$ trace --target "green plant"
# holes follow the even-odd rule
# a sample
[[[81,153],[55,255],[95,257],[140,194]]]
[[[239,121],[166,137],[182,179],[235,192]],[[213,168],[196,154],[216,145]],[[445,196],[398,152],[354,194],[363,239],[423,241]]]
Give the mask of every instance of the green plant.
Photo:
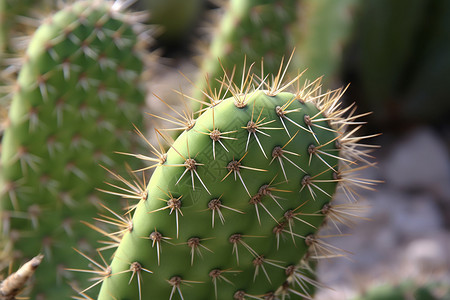
[[[16,271],[8,276],[0,282],[0,299],[5,300],[14,300],[18,294],[20,294],[27,284],[30,279],[34,274],[35,270],[38,268],[42,261],[44,255],[38,255],[27,262]]]
[[[291,31],[293,26],[304,23],[310,33],[300,43],[305,47],[289,60],[307,67],[314,60],[315,48],[328,49],[341,44],[348,25],[332,12],[354,2],[350,0],[328,5],[322,1],[309,2],[307,13],[321,15],[325,10],[326,29],[312,26],[311,20],[299,23],[298,1],[231,0],[200,72],[209,79],[198,81],[199,90],[193,98],[204,107],[195,114],[178,112],[184,131],[175,142],[158,129],[157,136],[170,144],[169,150],[153,147],[149,142],[151,155],[139,153],[128,133],[133,123],[143,128],[139,106],[144,103],[143,91],[136,87],[142,70],[138,33],[134,31],[139,23],[135,15],[122,11],[120,5],[133,1],[79,1],[64,9],[39,28],[32,40],[17,82],[1,153],[0,190],[2,262],[13,259],[22,262],[41,250],[47,254],[38,273],[31,298],[60,299],[69,297],[68,283],[80,293],[75,299],[89,299],[95,286],[101,286],[99,299],[232,299],[310,299],[318,285],[314,272],[317,259],[345,255],[345,251],[328,244],[319,231],[323,226],[340,222],[350,223],[352,204],[335,204],[332,200],[339,190],[352,201],[356,200],[355,186],[368,188],[375,182],[358,177],[357,171],[366,167],[368,151],[359,141],[368,137],[353,137],[361,125],[353,107],[343,108],[340,103],[343,89],[321,93],[320,80],[304,83],[298,76],[284,85],[283,78],[292,74],[278,66],[297,42]],[[154,173],[148,184],[135,176],[129,181],[119,175],[118,165],[131,156],[153,163]],[[118,201],[99,202],[97,189],[107,190],[103,181],[112,177],[125,184],[108,184],[115,189],[106,193],[139,200],[122,211]],[[95,204],[103,210],[90,226],[110,239],[95,251],[97,234],[78,222],[93,219]],[[328,52],[312,69],[317,74],[327,70],[335,71],[338,59]],[[91,269],[84,271],[75,256],[88,259]],[[258,61],[264,56],[264,67],[244,63]],[[80,284],[92,273],[94,282]],[[117,230],[107,231],[106,226],[112,224],[118,226]],[[126,157],[114,155],[113,151],[128,153]],[[102,261],[98,263],[92,257],[98,253]],[[322,40],[310,39],[318,36],[328,36]],[[65,284],[56,283],[58,276]],[[69,248],[74,246],[79,256]],[[116,250],[110,262],[111,250]]]
[[[261,75],[262,68],[265,74],[276,74],[283,58],[291,53],[294,47],[294,37],[292,33],[299,17],[298,0],[281,0],[277,1],[267,0],[231,0],[222,6],[223,14],[219,19],[218,23],[211,33],[212,37],[211,44],[202,56],[200,67],[200,76],[195,84],[200,88],[194,92],[194,98],[207,100],[200,91],[209,87],[212,93],[222,94],[219,90],[221,85],[220,80],[224,70],[229,74],[234,72],[234,81],[239,84],[245,76],[244,66],[248,68],[250,63],[259,61],[264,57],[264,63],[258,71],[258,66],[254,66],[254,73]],[[199,110],[199,103],[194,103],[194,110]]]
[[[331,202],[337,190],[342,190],[350,200],[354,200],[353,185],[368,186],[374,183],[357,177],[353,171],[362,168],[359,163],[365,162],[366,151],[357,147],[357,142],[365,137],[351,136],[360,127],[347,131],[348,125],[358,123],[352,109],[341,107],[339,100],[343,93],[342,89],[320,93],[320,80],[295,88],[300,76],[285,85],[281,84],[283,77],[281,70],[273,81],[265,80],[254,86],[255,75],[249,73],[238,88],[228,77],[222,90],[229,90],[233,96],[225,98],[208,95],[210,103],[199,117],[183,124],[184,130],[167,152],[151,150],[155,157],[141,156],[155,162],[155,170],[147,186],[143,182],[122,180],[132,197],[140,200],[124,216],[117,215],[119,228],[115,233],[107,234],[118,247],[111,264],[95,262],[96,284],[103,283],[98,299],[145,299],[151,296],[160,299],[247,299],[310,298],[312,286],[319,285],[311,276],[310,261],[345,253],[341,250],[325,242],[318,232],[324,223],[347,222],[349,214],[344,210],[352,205],[336,206]],[[292,86],[293,92],[286,91]]]
[[[89,253],[94,252],[97,236],[79,221],[89,221],[96,216],[97,209],[107,197],[95,189],[107,186],[102,182],[109,173],[98,164],[113,169],[124,169],[124,162],[134,162],[128,157],[118,155],[113,151],[129,151],[138,144],[127,136],[132,129],[132,123],[142,127],[141,107],[145,102],[144,91],[139,86],[143,70],[143,45],[139,35],[143,33],[139,28],[141,16],[126,12],[122,2],[97,1],[79,1],[65,7],[50,18],[37,29],[30,42],[17,81],[2,143],[0,180],[1,238],[4,261],[14,260],[19,263],[29,259],[41,251],[45,256],[36,279],[32,297],[51,299],[67,298],[73,293],[67,281],[75,288],[79,279],[87,275],[69,272],[63,268],[73,259],[73,246]],[[119,210],[120,204],[116,201],[107,205]]]

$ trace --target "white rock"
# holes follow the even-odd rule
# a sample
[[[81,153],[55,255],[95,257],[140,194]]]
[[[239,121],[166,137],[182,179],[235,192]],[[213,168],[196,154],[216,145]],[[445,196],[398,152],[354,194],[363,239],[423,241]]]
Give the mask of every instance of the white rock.
[[[386,183],[404,189],[432,189],[437,192],[440,196],[448,197],[450,194],[450,158],[445,145],[431,129],[424,127],[415,130],[405,137],[398,141],[383,164],[383,168],[385,171]]]
[[[434,198],[429,194],[408,195],[400,194],[393,194],[391,200],[396,207],[391,211],[393,220],[391,229],[397,232],[398,237],[404,240],[409,240],[423,237],[439,230],[443,223],[442,216],[437,206],[434,201]]]

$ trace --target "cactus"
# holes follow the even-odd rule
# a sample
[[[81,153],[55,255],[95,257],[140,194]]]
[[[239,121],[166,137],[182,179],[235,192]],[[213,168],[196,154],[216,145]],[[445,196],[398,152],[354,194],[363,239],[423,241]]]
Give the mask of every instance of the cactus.
[[[0,52],[2,56],[5,51],[11,50],[10,45],[11,31],[14,31],[14,29],[17,29],[17,17],[21,15],[26,15],[26,13],[31,6],[31,4],[34,2],[30,0],[22,1],[15,1],[13,4],[12,1],[4,0],[0,0]]]
[[[33,17],[47,13],[56,7],[56,1],[52,0],[41,0],[37,1],[29,0],[20,0],[16,1],[10,0],[0,0],[0,61],[9,54],[15,54],[18,47],[13,40],[16,38],[25,36],[29,34],[31,30],[30,21]]]
[[[355,145],[362,138],[351,137],[357,128],[347,133],[347,124],[354,124],[359,116],[352,115],[352,110],[339,105],[342,89],[321,94],[319,79],[289,93],[288,88],[299,83],[300,76],[286,85],[281,85],[282,78],[281,71],[271,84],[266,80],[253,89],[253,75],[249,72],[241,89],[228,81],[222,89],[231,91],[233,97],[225,98],[210,96],[211,103],[198,118],[185,123],[184,131],[166,152],[151,150],[155,157],[140,156],[155,163],[155,170],[147,186],[136,183],[132,190],[128,181],[123,180],[130,190],[130,196],[140,200],[118,221],[121,240],[114,234],[107,234],[118,247],[111,263],[94,263],[95,285],[102,283],[98,299],[214,299],[291,299],[310,298],[311,292],[308,287],[320,285],[310,277],[310,262],[325,257],[346,254],[326,242],[317,231],[324,224],[348,219],[343,206],[335,206],[331,201],[337,190],[343,190],[350,199],[354,199],[352,184],[368,186],[374,182],[356,177],[352,170],[368,154]]]
[[[283,57],[290,54],[294,47],[294,42],[292,32],[299,16],[298,1],[294,0],[280,0],[276,1],[260,0],[231,0],[223,6],[224,12],[217,27],[213,31],[211,44],[203,55],[200,67],[201,76],[196,83],[199,88],[193,96],[198,99],[205,99],[200,90],[207,87],[219,94],[220,82],[216,80],[222,76],[223,69],[230,73],[235,68],[235,82],[240,82],[246,73],[241,73],[245,63],[244,57],[247,62],[254,62],[264,58],[264,63],[261,67],[265,73],[276,74]],[[198,103],[193,106],[194,110],[199,110]],[[261,70],[255,70],[255,74],[261,74]],[[207,77],[205,81],[204,73]]]
[[[73,292],[67,281],[76,287],[76,281],[87,274],[75,274],[64,269],[73,256],[79,257],[71,248],[75,247],[84,251],[94,250],[98,236],[82,224],[79,220],[91,220],[96,214],[100,199],[108,199],[95,189],[102,188],[107,171],[98,165],[114,169],[131,160],[112,151],[128,152],[137,144],[125,137],[132,128],[132,123],[142,127],[141,107],[144,103],[144,94],[139,85],[143,69],[142,44],[138,34],[144,33],[140,27],[141,15],[126,12],[124,2],[94,1],[79,1],[62,9],[40,26],[31,39],[17,82],[2,143],[0,180],[1,240],[4,251],[3,255],[18,262],[31,258],[35,253],[42,252],[46,255],[38,272],[32,299],[67,299]],[[120,204],[116,201],[108,205],[118,209]]]

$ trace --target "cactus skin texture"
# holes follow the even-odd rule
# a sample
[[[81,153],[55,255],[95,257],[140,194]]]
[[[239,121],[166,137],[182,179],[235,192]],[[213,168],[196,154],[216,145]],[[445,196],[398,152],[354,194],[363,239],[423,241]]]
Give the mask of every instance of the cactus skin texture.
[[[120,243],[111,264],[104,267],[96,278],[103,283],[98,299],[218,299],[301,299],[311,297],[307,284],[318,284],[307,275],[308,263],[324,257],[342,254],[340,250],[326,243],[316,231],[328,220],[336,220],[331,200],[337,189],[348,191],[350,161],[356,162],[362,153],[355,149],[354,139],[344,132],[347,123],[355,120],[356,116],[345,119],[339,102],[343,89],[321,94],[318,80],[291,93],[283,90],[289,86],[280,87],[280,76],[276,77],[273,85],[266,82],[255,90],[250,89],[254,78],[248,73],[243,90],[227,83],[223,90],[229,88],[233,96],[222,100],[211,98],[212,102],[198,118],[186,125],[186,129],[171,146],[167,153],[157,155],[159,161],[146,189],[140,191],[141,198],[126,226]],[[290,82],[294,86],[299,82]]]
[[[276,74],[283,58],[292,52],[294,45],[292,33],[298,17],[298,0],[231,0],[223,6],[224,12],[217,27],[213,29],[211,44],[204,54],[200,68],[201,77],[197,80],[196,85],[202,89],[208,87],[218,92],[221,84],[214,79],[219,79],[223,74],[224,69],[230,74],[235,66],[235,82],[240,82],[241,78],[246,76],[242,72],[245,61],[254,62],[264,58],[264,73]],[[198,89],[193,96],[199,99],[204,97]],[[205,81],[204,74],[209,78],[209,82]],[[260,75],[260,70],[255,69],[255,73]],[[199,105],[194,105],[194,110],[198,109]]]
[[[40,26],[32,38],[22,67],[18,77],[9,115],[9,124],[5,131],[2,143],[0,181],[1,229],[3,254],[18,263],[31,258],[37,253],[44,253],[45,257],[36,277],[32,299],[68,299],[74,292],[67,282],[73,284],[87,274],[70,272],[64,269],[77,255],[71,247],[81,249],[87,253],[94,250],[98,236],[79,220],[92,220],[96,215],[100,198],[108,199],[95,188],[101,188],[107,173],[100,165],[115,169],[131,160],[112,151],[128,152],[134,147],[132,141],[124,136],[133,129],[132,122],[141,127],[142,117],[141,108],[145,100],[143,90],[138,88],[143,67],[140,52],[140,44],[135,26],[140,24],[133,14],[125,12],[119,2],[97,1],[79,1],[62,9]]]

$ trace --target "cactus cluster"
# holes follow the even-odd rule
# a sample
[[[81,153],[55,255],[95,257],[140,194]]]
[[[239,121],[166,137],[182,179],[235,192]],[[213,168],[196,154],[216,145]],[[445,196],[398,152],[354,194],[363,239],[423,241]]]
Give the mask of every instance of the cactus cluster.
[[[322,286],[315,278],[316,261],[321,258],[345,255],[345,251],[329,244],[319,230],[327,225],[350,224],[356,197],[355,187],[369,188],[376,182],[359,177],[356,173],[368,165],[370,146],[358,143],[371,136],[354,137],[362,124],[354,106],[344,108],[340,101],[345,88],[322,92],[320,79],[310,82],[282,67],[284,58],[291,52],[296,39],[291,33],[301,14],[296,0],[230,0],[210,49],[201,66],[202,76],[197,93],[186,97],[195,101],[195,112],[180,112],[170,123],[179,123],[182,132],[175,141],[162,129],[155,130],[159,148],[148,141],[138,128],[144,128],[141,111],[145,96],[140,86],[144,63],[145,44],[140,38],[146,30],[141,27],[142,14],[129,12],[127,8],[134,0],[82,0],[68,4],[41,25],[31,39],[16,82],[2,144],[0,172],[0,242],[2,263],[31,261],[0,285],[0,298],[14,299],[18,291],[9,292],[9,287],[20,289],[39,263],[38,275],[33,281],[28,295],[35,299],[66,299],[77,289],[76,299],[196,299],[311,299],[316,288]],[[136,171],[154,170],[150,180],[132,173],[132,179],[126,180],[122,166],[126,160],[134,170],[143,161],[151,164]],[[138,150],[131,134],[134,125],[138,134],[150,148],[150,154]],[[336,205],[332,200],[338,191],[346,196],[350,203]],[[322,11],[325,7],[310,5],[310,11]],[[106,236],[97,250],[99,232]],[[262,59],[261,67],[251,64]],[[90,267],[84,268],[87,259]]]
[[[40,20],[37,20],[40,16],[49,14],[52,10],[56,8],[56,1],[52,0],[21,0],[17,1],[9,0],[0,0],[0,92],[0,113],[7,109],[10,103],[9,90],[9,85],[14,81],[18,71],[18,65],[14,61],[21,58],[25,52],[26,42],[30,34],[36,30],[36,24],[40,24]],[[0,131],[2,131],[2,126],[0,126]]]
[[[364,158],[366,152],[356,148],[357,139],[345,129],[359,117],[352,114],[352,109],[342,108],[339,101],[344,89],[321,93],[319,80],[288,92],[289,88],[299,83],[300,76],[283,86],[281,71],[272,83],[265,79],[254,87],[255,76],[249,72],[244,81],[244,85],[238,88],[230,79],[222,87],[233,95],[228,98],[216,98],[208,94],[210,102],[198,118],[184,124],[184,131],[171,145],[167,152],[151,150],[155,157],[142,156],[155,162],[155,169],[147,187],[139,184],[128,192],[139,200],[126,215],[120,217],[120,242],[115,234],[109,234],[118,247],[111,264],[95,265],[97,284],[103,283],[98,299],[146,299],[151,296],[160,299],[277,299],[288,297],[292,299],[311,298],[310,288],[319,285],[311,276],[310,262],[324,257],[344,255],[343,251],[325,242],[317,231],[323,224],[345,220],[345,209],[351,205],[333,206],[332,199],[337,190],[342,189],[353,201],[352,184],[371,185],[370,181],[356,178],[352,171]],[[160,130],[161,137],[169,141]]]
[[[128,137],[133,125],[142,126],[141,106],[145,103],[144,91],[139,87],[143,68],[140,37],[141,29],[137,28],[140,16],[125,12],[120,2],[94,1],[79,1],[62,9],[40,26],[31,39],[17,80],[2,144],[0,184],[1,230],[2,258],[19,263],[32,258],[40,252],[46,255],[39,270],[47,276],[37,276],[33,297],[66,298],[72,294],[68,281],[73,285],[83,274],[76,275],[64,269],[73,256],[72,246],[88,252],[93,251],[97,236],[79,220],[91,221],[96,215],[101,199],[107,200],[96,188],[102,188],[108,172],[99,166],[124,170],[124,162],[133,160],[113,152],[118,151],[126,152],[136,146],[136,142]],[[119,210],[118,201],[108,205]]]

